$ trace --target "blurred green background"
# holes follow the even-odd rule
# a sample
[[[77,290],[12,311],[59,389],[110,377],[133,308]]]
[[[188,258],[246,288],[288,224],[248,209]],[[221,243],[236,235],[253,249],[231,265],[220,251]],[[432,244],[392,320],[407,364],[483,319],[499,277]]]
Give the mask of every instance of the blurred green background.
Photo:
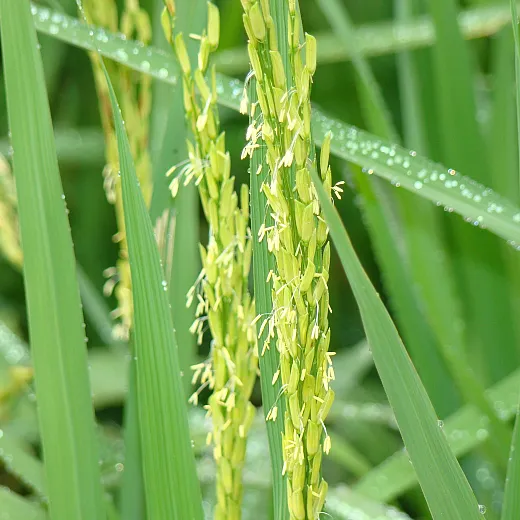
[[[100,125],[99,110],[90,60],[84,51],[40,34],[40,39],[62,176],[77,260],[96,292],[101,296],[105,281],[104,270],[116,264],[118,250],[112,239],[116,229],[114,209],[107,201],[103,187],[104,141]],[[336,369],[338,403],[333,421],[333,451],[325,469],[331,484],[353,483],[400,448],[401,442],[377,376],[371,364],[357,307],[338,259],[334,256],[330,275],[332,350],[338,352]],[[466,94],[476,99],[475,122],[489,148],[490,168],[488,178],[500,192],[500,158],[516,153],[515,145],[504,154],[499,150],[501,143],[514,141],[513,52],[510,23],[494,23],[485,9],[509,5],[505,2],[476,0],[457,3],[460,9],[475,9],[473,39],[467,42],[472,90]],[[376,132],[365,117],[363,91],[359,86],[352,63],[339,50],[343,44],[333,36],[326,18],[316,0],[300,0],[305,31],[318,35],[318,42],[328,40],[324,53],[329,57],[319,61],[313,88],[313,101],[331,115],[347,123]],[[424,124],[425,146],[421,153],[473,176],[473,172],[464,170],[464,161],[454,165],[445,145],[447,130],[440,106],[443,101],[436,90],[441,83],[448,88],[459,81],[458,69],[447,61],[445,71],[435,65],[435,49],[431,45],[413,52],[413,60],[420,77],[420,102],[413,107]],[[392,313],[395,296],[385,283],[361,209],[362,203],[352,169],[344,162],[333,158],[332,169],[337,179],[347,179],[344,199],[336,203],[363,265]],[[494,321],[496,343],[488,342],[482,347],[473,346],[466,352],[481,384],[486,387],[502,379],[519,366],[520,350],[513,325],[516,295],[503,318],[508,326]],[[245,39],[238,0],[217,1],[221,11],[222,33],[219,54],[216,58],[219,70],[242,80],[247,72],[244,56]],[[367,29],[366,36],[395,47],[400,35],[392,29],[396,17],[395,6],[390,0],[342,0],[355,25]],[[426,338],[412,355],[438,413],[443,418],[456,410],[462,401],[438,354],[433,356],[437,364],[424,364],[431,342]],[[22,276],[0,255],[0,319],[26,341],[27,333]],[[392,51],[368,58],[401,139],[405,141],[406,130],[402,108],[404,93],[399,81],[398,55]],[[488,517],[493,520],[500,505],[501,489],[486,456],[477,453],[465,458],[464,465],[480,499],[490,505]],[[121,388],[121,365],[103,358],[96,365],[100,381],[117,387],[116,398],[98,406],[98,417],[106,424],[115,427],[114,442],[119,442],[118,429],[122,417]],[[239,160],[244,143],[247,121],[234,111],[222,109],[222,122],[231,154],[233,172],[239,183],[248,181],[247,161]],[[454,272],[459,280],[462,262],[457,252],[461,235],[454,231],[460,218],[438,208],[435,214],[440,224]],[[400,496],[400,506],[415,518],[429,518],[424,500],[416,489]],[[496,288],[512,284],[504,263],[490,268],[483,259],[484,271],[493,275]],[[0,108],[0,153],[9,156],[6,109]],[[88,346],[93,350],[105,345],[86,313]],[[76,3],[72,0],[54,0],[46,4],[54,8],[60,5],[68,14],[75,15]],[[431,2],[418,0],[413,3],[416,17],[431,11]],[[471,338],[480,338],[486,325],[471,322]],[[472,142],[461,122],[459,137],[471,153]],[[465,308],[472,297],[461,283],[459,297]],[[142,0],[141,4],[153,15],[161,2]],[[402,267],[415,285],[416,268],[405,262]],[[482,289],[479,297],[494,305],[493,294]],[[479,236],[487,233],[467,226],[463,234]],[[161,146],[154,140],[152,127],[152,159]],[[417,25],[414,35],[419,41],[425,27]],[[206,456],[201,467],[211,473],[211,463]],[[199,240],[205,241],[207,230],[202,222]],[[107,303],[110,310],[117,306],[114,298],[109,296]],[[498,122],[497,106],[502,106],[503,119]],[[110,466],[116,451],[106,456]],[[158,30],[156,44],[161,44],[163,37]],[[259,388],[255,395],[255,405],[260,403]],[[203,357],[208,347],[205,343],[199,353]],[[364,419],[357,415],[362,408],[367,415]],[[2,80],[0,98],[6,97]],[[396,320],[400,326],[411,316]],[[515,201],[516,193],[503,193]],[[424,363],[417,362],[417,351]],[[261,449],[255,460],[262,459]],[[439,251],[428,251],[434,257]]]

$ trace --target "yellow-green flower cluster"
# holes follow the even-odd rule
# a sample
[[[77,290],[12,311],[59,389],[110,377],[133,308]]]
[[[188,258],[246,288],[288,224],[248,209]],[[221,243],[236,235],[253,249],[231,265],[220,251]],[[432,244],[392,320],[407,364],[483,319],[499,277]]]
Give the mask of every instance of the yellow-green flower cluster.
[[[114,290],[118,303],[118,308],[111,314],[118,322],[114,329],[114,335],[121,339],[128,339],[129,331],[132,323],[133,307],[131,292],[131,281],[125,230],[117,146],[108,88],[97,52],[90,54],[98,96],[106,146],[106,166],[103,173],[105,189],[108,201],[115,205],[118,231],[114,238],[119,245],[119,257],[116,267],[107,269],[104,274],[109,278],[105,286],[105,294],[108,295]],[[106,66],[113,82],[126,124],[132,155],[135,161],[136,171],[145,202],[150,205],[152,186],[151,177],[151,163],[148,150],[149,120],[151,105],[151,76],[135,73],[123,65],[113,62],[106,62]],[[108,29],[113,32],[119,31],[128,38],[135,38],[145,43],[151,40],[151,27],[148,15],[145,10],[140,8],[138,0],[125,0],[124,9],[119,24],[118,19],[117,4],[115,0],[83,0],[83,6],[89,22]]]
[[[241,517],[242,473],[245,458],[246,436],[254,418],[255,408],[249,401],[257,374],[258,358],[253,320],[255,316],[254,304],[248,291],[248,280],[252,251],[252,246],[249,226],[249,195],[247,186],[243,185],[240,192],[240,202],[234,188],[235,180],[231,175],[230,157],[225,144],[225,134],[219,130],[215,67],[208,68],[209,55],[217,48],[219,39],[219,11],[215,5],[208,3],[208,28],[199,36],[189,35],[200,42],[197,67],[192,69],[182,34],[172,37],[175,9],[173,3],[168,1],[163,16],[163,25],[167,36],[173,45],[182,70],[185,113],[193,137],[187,143],[189,158],[177,174],[178,166],[168,172],[175,175],[170,185],[171,193],[176,196],[180,181],[186,184],[193,181],[198,187],[203,208],[210,230],[207,247],[200,246],[203,270],[188,295],[188,305],[195,297],[198,301],[197,316],[192,328],[201,342],[205,324],[209,325],[212,336],[210,360],[194,367],[193,383],[200,381],[202,386],[189,399],[196,404],[201,389],[207,387],[213,390],[207,408],[213,419],[213,429],[208,441],[213,443],[213,451],[217,466],[217,501],[215,516],[217,520],[237,520]]]
[[[323,218],[317,196],[310,177],[310,168],[318,169],[311,134],[311,115],[310,92],[316,65],[316,41],[310,34],[301,35],[299,18],[294,0],[287,0],[288,18],[289,70],[285,70],[278,46],[275,24],[270,12],[269,0],[241,0],[244,10],[243,22],[249,39],[248,50],[257,87],[258,103],[251,106],[250,111],[253,121],[247,132],[249,141],[244,150],[244,156],[250,155],[262,143],[265,147],[269,174],[262,189],[267,199],[274,223],[271,227],[261,226],[258,240],[266,239],[270,250],[276,258],[276,271],[268,275],[273,281],[273,312],[260,326],[269,328],[269,341],[276,336],[276,343],[280,356],[280,367],[274,378],[275,382],[280,376],[286,404],[283,439],[284,471],[287,475],[288,501],[291,520],[317,519],[323,507],[328,486],[321,476],[322,453],[330,450],[330,439],[323,425],[335,397],[329,383],[334,377],[329,347],[330,340],[328,283],[330,260],[330,245],[328,241],[328,228]],[[322,147],[319,168],[324,185],[329,195],[340,187],[332,187],[329,163],[330,134]],[[276,405],[269,413],[267,419],[277,417]],[[287,77],[291,77],[295,86],[289,88]]]
[[[9,367],[7,374],[7,382],[1,381],[2,385],[0,388],[0,425],[10,419],[10,415],[14,410],[19,399],[27,389],[33,378],[33,369],[30,367],[20,365]]]
[[[17,201],[15,183],[9,164],[4,157],[0,154],[0,249],[9,262],[18,269],[22,268],[23,256],[20,241],[19,233],[17,207]]]

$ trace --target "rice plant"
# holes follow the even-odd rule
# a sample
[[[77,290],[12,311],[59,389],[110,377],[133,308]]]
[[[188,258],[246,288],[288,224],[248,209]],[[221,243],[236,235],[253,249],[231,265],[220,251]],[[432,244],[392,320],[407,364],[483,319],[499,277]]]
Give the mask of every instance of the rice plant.
[[[191,0],[49,0],[40,2],[0,0],[4,140],[0,147],[0,519],[168,520],[172,519],[377,520],[385,519],[516,520],[519,516],[520,281],[520,55],[518,7],[515,1],[318,0]]]

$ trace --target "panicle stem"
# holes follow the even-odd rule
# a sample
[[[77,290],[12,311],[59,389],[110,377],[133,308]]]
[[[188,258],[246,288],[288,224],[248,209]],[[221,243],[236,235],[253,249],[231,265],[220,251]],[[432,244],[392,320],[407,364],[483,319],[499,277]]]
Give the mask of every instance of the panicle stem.
[[[241,516],[242,486],[242,470],[245,459],[246,437],[255,415],[255,409],[250,400],[257,373],[258,360],[254,322],[255,313],[254,304],[248,290],[248,279],[251,261],[252,247],[249,225],[249,194],[247,186],[242,185],[239,196],[235,191],[235,179],[231,175],[230,157],[225,144],[225,134],[220,131],[216,86],[216,72],[214,67],[208,67],[209,56],[218,46],[220,28],[219,11],[215,5],[208,2],[208,27],[199,38],[198,66],[191,65],[182,33],[172,36],[173,16],[163,26],[169,34],[182,70],[185,114],[192,136],[187,142],[189,159],[177,174],[175,167],[169,172],[174,176],[170,186],[173,196],[177,193],[179,183],[195,182],[210,229],[207,246],[200,246],[203,270],[188,295],[188,301],[198,299],[197,316],[192,328],[201,342],[205,325],[208,324],[212,336],[210,357],[208,361],[195,366],[193,382],[200,380],[201,386],[189,400],[196,404],[200,389],[208,387],[213,390],[207,408],[212,417],[213,427],[210,438],[217,467],[217,503],[215,511],[215,520],[238,520]],[[172,11],[171,0],[166,5],[164,17]]]

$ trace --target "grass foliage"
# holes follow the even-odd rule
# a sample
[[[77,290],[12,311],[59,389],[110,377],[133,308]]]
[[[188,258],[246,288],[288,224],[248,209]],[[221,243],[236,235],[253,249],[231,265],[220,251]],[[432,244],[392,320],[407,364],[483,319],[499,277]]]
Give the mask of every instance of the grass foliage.
[[[107,0],[91,27],[75,0],[0,0],[2,96],[0,158],[0,518],[8,520],[197,520],[228,517],[232,520],[316,520],[312,508],[328,490],[323,513],[337,520],[517,520],[520,509],[520,326],[520,31],[516,1],[383,0],[246,0],[220,3],[220,48],[210,60],[218,72],[207,74],[212,113],[197,105],[195,134],[186,126],[183,84],[191,74],[201,101],[208,87],[194,70],[212,70],[196,60],[200,33],[215,47],[215,12],[208,28],[206,1]],[[197,167],[206,134],[212,139],[212,116],[225,131],[235,186],[250,185],[252,260],[249,289],[254,296],[259,349],[259,378],[251,397],[257,416],[238,419],[225,387],[211,397],[211,379],[203,375],[200,388],[192,385],[191,368],[216,355],[211,332],[224,339],[218,354],[224,377],[236,368],[226,348],[238,334],[225,316],[229,287],[222,291],[224,303],[212,301],[212,290],[234,275],[218,271],[233,263],[201,253],[206,270],[195,284],[201,261],[199,246],[218,237],[219,214],[204,197],[212,182],[182,186],[173,200],[167,170]],[[288,216],[290,236],[301,241],[293,257],[272,253],[258,235],[266,226],[272,244],[285,210],[265,186],[275,189],[267,126],[252,137],[250,123],[260,130],[270,98],[244,117],[244,93],[254,105],[267,80],[292,87],[301,104],[289,113],[297,126],[305,97],[303,75],[282,79],[276,75],[313,66],[312,41],[303,31],[317,35],[317,69],[312,81],[311,155],[302,169],[309,169],[309,211],[301,176],[284,163],[284,196],[296,185]],[[327,292],[334,367],[334,403],[323,424],[319,423],[326,393],[310,384],[322,365],[312,357],[307,374],[297,345],[308,329],[295,332],[292,365],[284,373],[284,351],[273,338],[262,355],[264,342],[276,324],[281,346],[286,339],[295,295],[278,283],[313,246],[303,229],[313,223],[315,236],[327,223],[332,247],[329,273],[316,272],[300,298],[308,310]],[[257,84],[246,48],[242,5],[248,14],[248,39],[255,41],[266,76]],[[188,45],[184,62],[165,39],[173,19]],[[213,429],[207,409],[242,423]],[[112,334],[124,302],[130,337]],[[222,331],[205,322],[208,307],[222,311]],[[333,182],[314,163],[314,143],[322,149],[319,164],[331,164]],[[200,160],[200,172],[223,160],[217,151]],[[274,133],[295,131],[288,118],[281,115]],[[317,440],[297,422],[303,417],[321,433]],[[190,329],[196,314],[203,339],[199,346]],[[297,37],[308,65],[294,64]],[[308,447],[314,442],[332,448],[323,458]],[[306,475],[286,464],[307,457]],[[272,18],[266,43],[262,16],[269,8]],[[234,199],[224,178],[222,192],[209,197]],[[186,293],[194,285],[202,288],[186,308]],[[248,157],[241,153],[247,141],[259,144]],[[303,454],[290,454],[290,446],[302,446]],[[152,193],[137,177],[153,183]],[[187,401],[197,391],[196,407]]]

